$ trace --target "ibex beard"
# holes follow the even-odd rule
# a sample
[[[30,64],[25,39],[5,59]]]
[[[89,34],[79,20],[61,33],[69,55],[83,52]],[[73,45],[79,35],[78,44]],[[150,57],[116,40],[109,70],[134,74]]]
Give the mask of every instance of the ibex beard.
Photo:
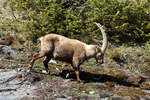
[[[108,44],[106,33],[103,27],[99,23],[95,23],[100,29],[102,34],[103,40],[102,48],[97,45],[89,45],[78,40],[74,39],[70,39],[66,37],[60,35],[54,34],[49,34],[39,38],[41,45],[40,49],[41,49],[39,53],[35,54],[30,62],[30,67],[31,69],[33,65],[36,60],[40,58],[45,57],[43,63],[47,72],[49,73],[48,64],[48,63],[52,58],[58,60],[66,62],[71,64],[73,68],[75,71],[76,76],[77,80],[78,81],[80,82],[79,72],[80,70],[80,66],[84,61],[89,59],[91,58],[95,58],[98,63],[103,63],[104,55],[105,52]]]

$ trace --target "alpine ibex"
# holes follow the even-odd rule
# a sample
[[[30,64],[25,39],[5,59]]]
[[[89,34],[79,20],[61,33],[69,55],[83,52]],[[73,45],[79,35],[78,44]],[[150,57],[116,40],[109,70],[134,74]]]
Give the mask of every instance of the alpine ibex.
[[[100,28],[102,35],[103,39],[103,43],[101,48],[97,45],[89,45],[78,40],[74,39],[70,39],[66,37],[60,35],[54,34],[49,34],[39,38],[41,45],[40,50],[41,48],[40,52],[34,55],[30,63],[30,65],[31,69],[33,65],[36,60],[40,58],[45,57],[44,61],[43,62],[47,72],[49,73],[48,64],[48,63],[51,59],[52,58],[69,63],[70,63],[75,71],[76,77],[78,82],[79,80],[80,82],[79,71],[79,66],[86,60],[91,58],[95,58],[98,63],[103,63],[103,59],[108,43],[106,34],[104,28],[98,23],[94,23]]]

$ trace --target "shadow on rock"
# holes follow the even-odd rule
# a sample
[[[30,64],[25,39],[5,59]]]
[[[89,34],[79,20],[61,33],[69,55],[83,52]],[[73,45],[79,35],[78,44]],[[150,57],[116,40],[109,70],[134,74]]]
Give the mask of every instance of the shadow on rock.
[[[104,74],[95,74],[83,71],[80,71],[80,76],[81,80],[85,83],[96,82],[102,82],[100,83],[109,82],[113,82],[117,84],[130,87],[130,86],[135,87],[140,87],[139,84],[135,84],[131,82],[128,82],[126,81],[112,76]],[[74,79],[75,80],[76,79],[74,71],[68,70],[63,70],[63,71],[57,74],[53,74],[53,75],[58,76],[64,78]]]

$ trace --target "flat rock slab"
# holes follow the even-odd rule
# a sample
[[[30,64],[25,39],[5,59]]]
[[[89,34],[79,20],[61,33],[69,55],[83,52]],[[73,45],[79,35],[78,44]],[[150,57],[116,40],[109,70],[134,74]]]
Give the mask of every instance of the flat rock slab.
[[[26,81],[25,74],[25,73],[20,71],[20,72],[15,69],[0,69],[0,100],[18,100],[24,97],[28,97],[27,96],[31,97],[35,96],[33,94],[33,90],[37,88],[30,83],[31,82]]]

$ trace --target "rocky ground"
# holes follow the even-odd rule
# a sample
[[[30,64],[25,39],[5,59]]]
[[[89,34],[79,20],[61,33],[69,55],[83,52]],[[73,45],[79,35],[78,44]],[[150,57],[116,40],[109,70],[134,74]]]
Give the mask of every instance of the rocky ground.
[[[14,42],[18,39],[3,39],[1,35],[0,44],[0,100],[81,100],[140,100],[150,100],[150,47],[147,45],[126,45],[118,46],[113,44],[109,46],[105,59],[105,63],[101,65],[97,65],[94,59],[85,62],[81,67],[81,74],[80,76],[82,80],[81,84],[75,81],[75,75],[70,65],[65,64],[61,62],[52,60],[49,64],[49,67],[51,71],[51,75],[46,74],[44,67],[42,63],[42,59],[37,61],[32,72],[28,71],[27,65],[30,59],[32,54],[36,51],[34,45],[28,43],[22,42]],[[12,35],[13,37],[16,35]]]

